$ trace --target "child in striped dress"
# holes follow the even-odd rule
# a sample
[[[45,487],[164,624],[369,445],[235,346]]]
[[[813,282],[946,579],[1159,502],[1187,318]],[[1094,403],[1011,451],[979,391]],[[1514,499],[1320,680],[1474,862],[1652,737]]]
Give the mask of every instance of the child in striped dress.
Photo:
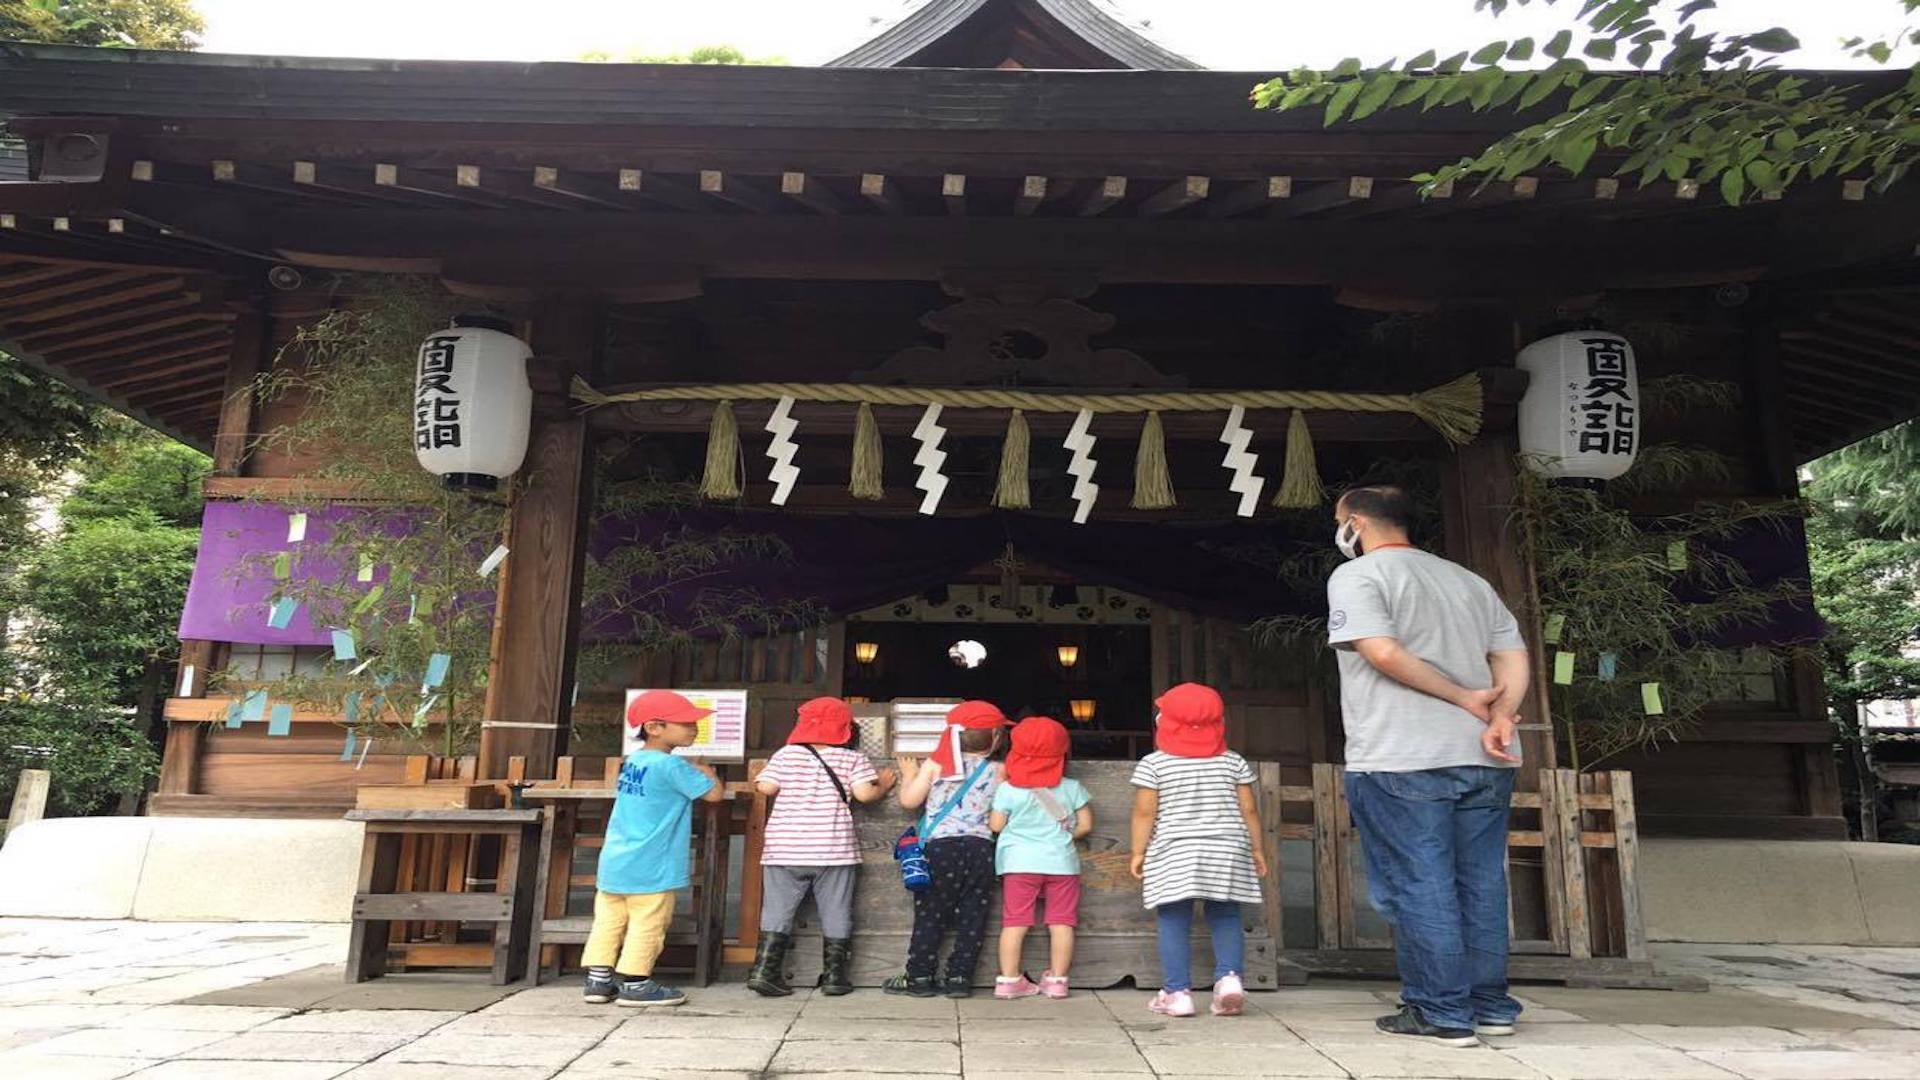
[[[1237,1016],[1243,1008],[1244,933],[1239,905],[1261,903],[1261,881],[1268,874],[1254,792],[1256,776],[1250,763],[1226,747],[1223,699],[1212,688],[1190,682],[1172,688],[1157,700],[1155,750],[1140,761],[1131,778],[1136,790],[1132,821],[1131,873],[1143,882],[1144,905],[1157,913],[1159,950],[1164,985],[1148,1005],[1152,1011],[1177,1018],[1192,1015],[1190,939],[1195,900],[1203,904],[1214,956],[1212,1014]]]

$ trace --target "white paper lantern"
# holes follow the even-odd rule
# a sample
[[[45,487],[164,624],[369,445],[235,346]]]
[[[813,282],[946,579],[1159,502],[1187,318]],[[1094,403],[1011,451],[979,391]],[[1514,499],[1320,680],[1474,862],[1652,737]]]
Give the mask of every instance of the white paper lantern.
[[[1637,364],[1631,344],[1619,335],[1598,330],[1565,332],[1534,342],[1520,352],[1515,363],[1532,377],[1519,409],[1519,437],[1522,452],[1533,467],[1552,478],[1607,480],[1623,475],[1634,463],[1641,438],[1641,408],[1637,379]]]
[[[414,404],[414,434],[417,458],[425,469],[443,478],[449,488],[491,490],[522,466],[528,442],[532,394],[526,370],[531,350],[510,332],[510,323],[496,317],[467,315],[456,317],[449,329],[432,334],[422,343],[418,358]]]

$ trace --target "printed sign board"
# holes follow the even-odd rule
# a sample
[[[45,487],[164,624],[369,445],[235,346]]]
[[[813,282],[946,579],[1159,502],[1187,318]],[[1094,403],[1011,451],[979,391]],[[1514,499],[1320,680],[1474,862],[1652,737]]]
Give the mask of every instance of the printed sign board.
[[[699,724],[699,737],[695,743],[675,751],[687,756],[722,762],[739,762],[745,760],[748,691],[744,689],[708,690],[675,688],[675,692],[712,713]],[[643,736],[638,726],[629,724],[624,728],[622,756],[640,749]],[[629,706],[646,689],[628,689],[626,702]]]

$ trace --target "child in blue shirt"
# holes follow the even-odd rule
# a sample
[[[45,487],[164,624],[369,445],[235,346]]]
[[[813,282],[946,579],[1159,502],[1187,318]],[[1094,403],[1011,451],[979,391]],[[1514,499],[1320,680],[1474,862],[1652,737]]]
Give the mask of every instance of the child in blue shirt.
[[[657,690],[638,695],[627,709],[627,724],[644,730],[644,746],[624,759],[599,864],[593,921],[582,962],[586,968],[585,1001],[598,1004],[616,1000],[622,1006],[678,1006],[686,1000],[682,991],[658,983],[651,978],[672,918],[676,893],[690,882],[691,802],[720,802],[725,792],[711,768],[671,752],[696,741],[699,721],[710,713],[672,691]]]
[[[1021,721],[1012,732],[1006,782],[993,795],[989,825],[997,835],[996,870],[1003,878],[1003,915],[995,998],[1014,999],[1042,994],[1055,999],[1067,997],[1081,891],[1080,866],[1075,842],[1092,831],[1093,821],[1089,792],[1077,780],[1063,776],[1071,740],[1065,728],[1052,718],[1034,717]],[[1026,936],[1036,921],[1036,908],[1043,897],[1050,944],[1050,966],[1036,985],[1021,971],[1020,960]]]

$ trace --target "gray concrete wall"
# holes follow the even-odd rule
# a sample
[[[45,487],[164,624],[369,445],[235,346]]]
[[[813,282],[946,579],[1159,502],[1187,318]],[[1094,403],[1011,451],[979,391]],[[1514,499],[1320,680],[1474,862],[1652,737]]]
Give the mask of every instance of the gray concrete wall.
[[[1920,847],[1886,844],[1708,839],[1642,839],[1642,898],[1649,938],[1656,941],[1881,945],[1920,945]]]
[[[42,820],[22,827],[0,849],[0,916],[201,921],[346,922],[349,918],[358,874],[363,826],[345,821],[218,818],[104,817]]]

